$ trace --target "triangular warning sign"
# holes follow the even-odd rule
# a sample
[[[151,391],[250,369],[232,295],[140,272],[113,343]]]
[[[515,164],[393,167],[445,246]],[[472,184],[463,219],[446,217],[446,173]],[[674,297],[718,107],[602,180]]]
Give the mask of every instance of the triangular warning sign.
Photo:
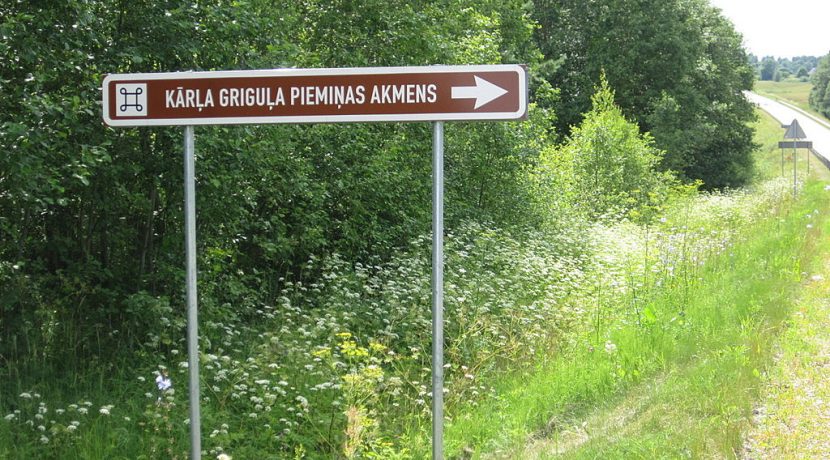
[[[803,130],[795,118],[788,128],[784,136],[784,139],[804,139],[807,137]]]

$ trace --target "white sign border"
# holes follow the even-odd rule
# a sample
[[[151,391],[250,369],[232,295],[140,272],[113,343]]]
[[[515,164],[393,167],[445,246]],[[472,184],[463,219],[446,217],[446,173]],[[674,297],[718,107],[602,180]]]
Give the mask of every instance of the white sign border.
[[[484,65],[397,67],[326,68],[312,69],[274,69],[229,71],[110,74],[105,77],[102,84],[103,120],[108,126],[117,127],[210,125],[273,124],[304,123],[406,122],[431,121],[508,121],[522,119],[527,113],[528,87],[527,69],[523,66],[514,64]],[[397,114],[354,114],[332,115],[290,116],[233,117],[156,119],[111,119],[109,112],[109,86],[112,81],[126,82],[156,80],[222,78],[319,76],[342,75],[346,76],[395,74],[505,72],[515,71],[519,77],[519,110],[512,112],[480,112]]]

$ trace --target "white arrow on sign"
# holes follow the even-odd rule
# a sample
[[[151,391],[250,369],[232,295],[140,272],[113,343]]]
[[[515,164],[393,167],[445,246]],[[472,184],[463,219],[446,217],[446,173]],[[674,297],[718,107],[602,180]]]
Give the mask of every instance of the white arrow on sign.
[[[474,110],[509,92],[508,91],[477,76],[474,75],[476,86],[460,87],[452,87],[451,99],[476,99]]]

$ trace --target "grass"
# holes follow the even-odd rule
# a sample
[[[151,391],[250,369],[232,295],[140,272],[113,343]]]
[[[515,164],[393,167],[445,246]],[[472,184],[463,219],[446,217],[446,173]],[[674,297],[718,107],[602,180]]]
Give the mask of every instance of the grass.
[[[812,88],[812,83],[795,80],[786,80],[781,82],[769,81],[756,81],[754,87],[754,91],[760,94],[771,98],[789,103],[814,116],[821,120],[828,120],[823,116],[812,108],[809,104],[809,95]]]
[[[592,248],[575,250],[572,235],[524,235],[520,240],[502,230],[472,223],[457,228],[446,240],[446,449],[450,457],[544,456],[560,451],[571,456],[679,455],[731,452],[745,427],[747,401],[754,399],[773,333],[779,329],[787,310],[775,307],[792,299],[812,237],[803,232],[807,211],[818,229],[825,213],[823,189],[812,183],[794,208],[787,179],[777,179],[779,126],[762,117],[758,122],[764,147],[758,173],[765,183],[756,190],[704,195],[678,193],[660,221],[648,226],[627,222],[584,229]],[[429,271],[428,234],[387,262],[353,263],[335,256],[306,263],[324,275],[314,284],[290,283],[272,305],[255,305],[245,318],[215,318],[204,322],[202,350],[202,442],[207,457],[227,452],[238,458],[330,458],[334,457],[425,458],[429,450]],[[89,363],[101,372],[86,376],[82,385],[18,373],[0,395],[0,458],[186,458],[188,447],[183,322],[165,301],[147,296],[135,301],[160,320],[132,365]],[[152,379],[162,365],[169,367],[176,393],[158,394]],[[631,434],[621,441],[613,432]]]
[[[588,418],[585,440],[575,448],[566,452],[563,458],[663,458],[738,457],[742,455],[744,433],[750,428],[753,409],[761,388],[761,376],[770,363],[776,337],[783,329],[791,307],[798,297],[802,271],[810,272],[816,258],[810,256],[823,236],[828,221],[811,214],[809,220],[804,217],[826,200],[827,193],[821,184],[813,183],[800,203],[780,227],[770,221],[756,230],[763,235],[733,249],[732,269],[708,280],[690,308],[689,318],[700,327],[687,336],[690,342],[678,341],[678,346],[664,354],[671,362],[654,381],[635,387],[610,410],[602,410]],[[818,224],[805,232],[805,221]],[[625,423],[619,423],[619,413],[626,414]]]
[[[754,458],[797,459],[830,457],[830,443],[826,435],[826,415],[828,402],[830,398],[830,386],[826,378],[827,365],[830,354],[830,311],[826,308],[830,300],[830,281],[820,274],[830,270],[830,260],[825,260],[822,270],[818,271],[805,282],[803,293],[794,310],[787,330],[782,336],[776,350],[780,356],[776,364],[764,378],[762,405],[759,410],[760,423],[751,431],[747,447]],[[821,243],[821,253],[830,252],[830,246],[826,237]],[[824,235],[830,230],[825,227]]]
[[[760,94],[766,95],[776,99],[781,99],[791,103],[806,111],[811,111],[809,104],[809,94],[813,85],[809,82],[803,82],[796,80],[787,80],[782,82],[768,81],[755,81],[754,90]]]
[[[734,223],[734,235],[701,263],[691,248],[673,267],[672,276],[661,275],[659,263],[646,264],[649,269],[622,274],[632,281],[622,296],[598,282],[594,298],[584,308],[595,321],[564,351],[540,355],[537,366],[508,376],[495,385],[498,397],[447,422],[447,449],[453,455],[481,458],[622,458],[735,457],[741,452],[743,433],[748,429],[753,405],[759,394],[762,374],[771,361],[772,345],[797,297],[802,272],[814,262],[821,230],[827,226],[827,192],[817,180],[810,183],[796,204],[784,197],[789,187],[784,180],[779,195],[764,208],[766,218]],[[661,245],[671,241],[675,252],[686,245],[684,231],[665,237],[669,226],[693,228],[703,225],[706,232],[723,230],[724,221],[697,219],[699,209],[687,209],[672,215],[663,228],[664,238],[645,232],[645,250],[662,259]],[[780,126],[761,116],[759,141],[765,145],[760,164],[761,175],[771,176],[778,169],[777,150],[769,146],[779,138]]]

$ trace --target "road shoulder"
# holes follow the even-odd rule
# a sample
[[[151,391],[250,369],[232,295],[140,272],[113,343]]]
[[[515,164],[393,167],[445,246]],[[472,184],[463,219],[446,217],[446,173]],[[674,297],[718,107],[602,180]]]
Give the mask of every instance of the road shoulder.
[[[744,457],[748,459],[787,459],[830,458],[830,377],[830,299],[830,280],[818,273],[808,277],[804,286],[803,295],[791,317],[791,324],[779,343],[776,362],[767,375],[760,404],[755,411],[755,422],[746,439]],[[830,273],[830,260],[826,259],[819,273]]]

